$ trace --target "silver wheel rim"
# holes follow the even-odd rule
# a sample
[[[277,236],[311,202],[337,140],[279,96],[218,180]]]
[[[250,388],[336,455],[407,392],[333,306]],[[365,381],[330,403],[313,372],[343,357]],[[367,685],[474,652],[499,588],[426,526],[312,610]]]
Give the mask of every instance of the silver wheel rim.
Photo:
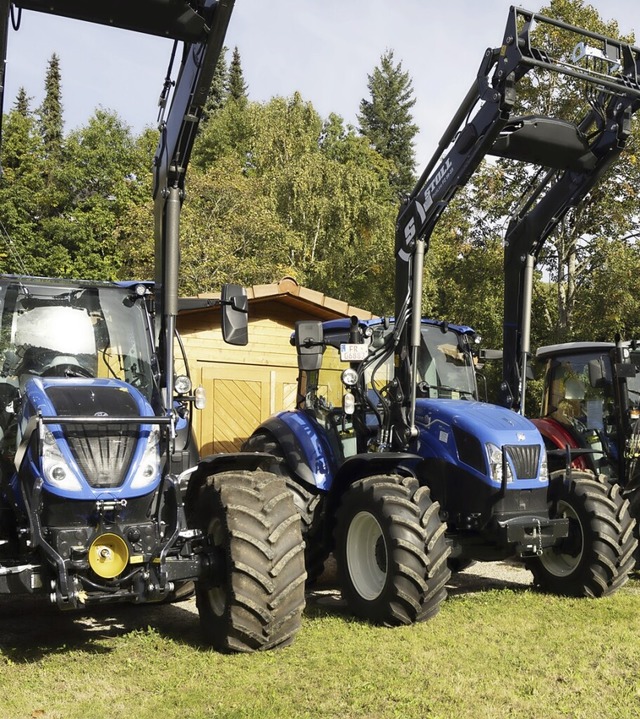
[[[557,551],[551,548],[544,552],[541,557],[541,563],[550,574],[559,577],[563,577],[571,575],[577,568],[583,556],[584,548],[584,530],[577,514],[570,504],[560,501],[558,504],[558,517],[566,518],[570,520],[571,526],[577,528],[580,533],[580,551],[574,556],[570,554]]]
[[[387,576],[388,554],[386,543],[380,525],[374,516],[367,512],[359,512],[353,519],[349,527],[346,540],[346,552],[347,568],[354,587],[362,598],[369,601],[376,599],[381,593],[385,585]]]

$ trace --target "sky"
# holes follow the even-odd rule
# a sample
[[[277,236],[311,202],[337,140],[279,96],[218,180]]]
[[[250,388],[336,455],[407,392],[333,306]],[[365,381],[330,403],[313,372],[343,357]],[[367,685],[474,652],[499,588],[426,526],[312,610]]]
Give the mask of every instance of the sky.
[[[238,47],[250,100],[265,101],[276,95],[288,97],[297,91],[325,118],[333,111],[355,126],[361,99],[369,97],[367,81],[383,53],[390,49],[412,80],[415,100],[412,117],[420,129],[416,142],[417,169],[427,164],[439,140],[472,83],[486,49],[501,45],[510,4],[507,0],[255,0],[236,0],[225,44],[230,48]],[[35,108],[41,101],[47,63],[54,51],[60,58],[65,129],[70,130],[83,125],[98,107],[115,111],[136,132],[156,124],[158,99],[172,47],[172,41],[24,10],[19,32],[10,29],[6,77],[5,110],[12,106],[19,88],[24,86]],[[604,20],[616,20],[623,34],[636,33],[636,44],[640,45],[640,2],[636,0],[590,0]],[[536,13],[545,3],[525,0],[519,4]]]

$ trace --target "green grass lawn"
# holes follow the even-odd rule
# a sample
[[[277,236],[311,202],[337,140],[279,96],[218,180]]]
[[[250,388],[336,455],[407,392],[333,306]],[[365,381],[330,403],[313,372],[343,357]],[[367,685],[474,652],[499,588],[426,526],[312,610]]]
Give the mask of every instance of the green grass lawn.
[[[186,719],[320,717],[497,719],[503,717],[592,719],[637,717],[640,713],[640,580],[631,580],[616,596],[601,600],[573,600],[540,594],[525,588],[490,589],[486,591],[459,590],[445,602],[438,616],[425,624],[397,629],[378,628],[353,620],[338,607],[310,606],[295,644],[280,651],[249,655],[220,655],[198,645],[198,618],[177,604],[147,614],[142,606],[101,610],[99,626],[75,615],[61,614],[51,608],[0,604],[0,719],[137,719],[182,717]]]

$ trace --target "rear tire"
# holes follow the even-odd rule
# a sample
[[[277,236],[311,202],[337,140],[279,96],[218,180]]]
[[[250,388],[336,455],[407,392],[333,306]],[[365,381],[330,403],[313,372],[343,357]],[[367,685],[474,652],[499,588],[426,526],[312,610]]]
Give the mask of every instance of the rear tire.
[[[561,541],[557,547],[547,549],[539,558],[527,560],[527,565],[533,574],[535,583],[543,590],[562,595],[580,597],[601,597],[610,595],[626,582],[634,565],[634,552],[638,543],[633,534],[634,521],[629,513],[629,503],[621,497],[619,487],[596,480],[592,474],[573,470],[569,480],[563,471],[554,473],[550,480],[551,516],[569,518],[569,537]]]
[[[283,479],[264,471],[233,471],[210,476],[200,488],[192,510],[190,525],[201,530],[207,538],[206,551],[210,558],[210,567],[196,584],[196,601],[205,640],[221,651],[246,652],[276,648],[289,644],[300,627],[305,601],[304,588],[305,574],[299,517]]]
[[[446,584],[450,577],[447,561],[450,550],[445,539],[445,525],[439,520],[439,503],[431,501],[428,487],[419,487],[416,479],[385,475],[366,478],[355,482],[345,493],[337,514],[335,553],[343,596],[354,615],[372,622],[389,626],[406,625],[427,619],[435,615],[446,596]]]

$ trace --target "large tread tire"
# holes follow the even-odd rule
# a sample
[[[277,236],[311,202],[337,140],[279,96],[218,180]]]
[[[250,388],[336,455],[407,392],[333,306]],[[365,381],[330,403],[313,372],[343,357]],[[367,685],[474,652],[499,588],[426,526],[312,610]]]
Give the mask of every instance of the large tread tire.
[[[279,461],[270,470],[284,478],[285,482],[293,497],[294,503],[300,515],[302,526],[302,536],[305,543],[305,564],[307,575],[307,586],[312,586],[323,573],[325,562],[331,552],[331,547],[327,545],[323,531],[323,507],[325,495],[318,491],[313,491],[297,481],[287,469],[283,452],[280,446],[272,436],[266,433],[258,433],[249,438],[242,447],[243,451],[264,452],[271,455]]]
[[[451,575],[447,562],[450,551],[445,538],[446,525],[439,518],[439,503],[431,501],[428,487],[420,487],[415,479],[391,475],[380,475],[357,480],[345,493],[337,514],[335,554],[343,597],[353,614],[374,623],[390,626],[407,625],[428,619],[437,613],[446,596],[446,585]]]
[[[564,470],[552,474],[550,480],[551,517],[568,517],[570,523],[569,537],[554,548],[547,549],[539,558],[527,560],[527,565],[533,574],[535,584],[545,591],[567,596],[582,597],[602,597],[610,595],[625,584],[634,565],[634,553],[638,544],[633,532],[635,523],[629,512],[629,502],[622,498],[618,486],[599,481],[590,473],[573,470],[568,479]]]
[[[291,642],[300,627],[305,601],[304,585],[306,577],[299,517],[283,479],[265,471],[234,471],[220,473],[209,477],[200,489],[192,510],[193,514],[190,524],[199,529],[208,537],[209,550],[214,554],[213,569],[196,583],[196,600],[205,641],[222,652],[248,652],[285,646]]]
[[[632,517],[636,522],[633,530],[634,536],[638,542],[638,543],[634,552],[634,570],[639,573],[640,569],[640,489],[636,489],[629,494],[623,493],[629,503],[629,511]]]

